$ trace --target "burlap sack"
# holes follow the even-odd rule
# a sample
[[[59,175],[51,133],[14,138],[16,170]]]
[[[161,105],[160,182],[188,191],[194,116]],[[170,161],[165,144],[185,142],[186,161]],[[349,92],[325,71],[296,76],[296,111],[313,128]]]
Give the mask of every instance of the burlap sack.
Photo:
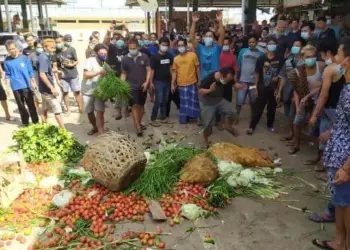
[[[217,167],[211,159],[210,159],[205,153],[194,156],[191,160],[186,163],[180,174],[180,179],[181,181],[193,184],[200,184],[205,186],[209,184],[215,180],[218,176],[218,171]]]
[[[253,148],[245,148],[237,146],[233,144],[225,143],[214,144],[209,150],[218,160],[225,160],[234,162],[240,164],[244,167],[262,167],[260,168],[269,167],[273,167],[273,160],[266,155],[262,152],[257,149]]]

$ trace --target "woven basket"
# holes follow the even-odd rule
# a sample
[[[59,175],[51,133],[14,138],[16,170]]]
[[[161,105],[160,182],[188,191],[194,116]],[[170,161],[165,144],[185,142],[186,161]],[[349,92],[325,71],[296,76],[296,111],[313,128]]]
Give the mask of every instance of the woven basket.
[[[86,170],[90,171],[95,181],[105,186],[113,191],[121,191],[127,188],[130,184],[136,180],[144,169],[147,161],[145,155],[142,153],[137,151],[137,145],[134,143],[125,136],[113,132],[109,132],[99,137],[93,142],[89,144],[83,158],[83,165]]]

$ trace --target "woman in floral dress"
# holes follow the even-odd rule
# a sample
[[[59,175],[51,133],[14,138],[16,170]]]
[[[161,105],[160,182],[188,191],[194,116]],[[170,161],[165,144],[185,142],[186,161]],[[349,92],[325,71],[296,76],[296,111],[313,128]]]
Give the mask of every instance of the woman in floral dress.
[[[346,37],[340,44],[336,58],[339,63],[336,70],[345,75],[346,81],[344,88],[339,100],[337,110],[336,119],[331,132],[326,132],[322,135],[320,139],[326,139],[330,133],[330,137],[324,153],[324,165],[328,168],[329,178],[329,186],[331,190],[332,198],[332,203],[336,208],[336,236],[334,241],[327,241],[313,240],[314,245],[322,249],[349,250],[350,248],[350,37]]]

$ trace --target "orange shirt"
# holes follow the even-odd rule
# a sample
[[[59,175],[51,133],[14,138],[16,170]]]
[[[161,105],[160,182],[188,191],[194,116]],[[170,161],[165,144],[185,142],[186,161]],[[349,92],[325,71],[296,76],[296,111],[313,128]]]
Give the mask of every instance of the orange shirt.
[[[177,75],[177,85],[181,87],[186,86],[188,86],[198,82],[197,71],[197,67],[199,67],[199,62],[198,58],[196,54],[192,52],[186,52],[185,54],[176,56],[173,63],[173,71],[175,71]]]

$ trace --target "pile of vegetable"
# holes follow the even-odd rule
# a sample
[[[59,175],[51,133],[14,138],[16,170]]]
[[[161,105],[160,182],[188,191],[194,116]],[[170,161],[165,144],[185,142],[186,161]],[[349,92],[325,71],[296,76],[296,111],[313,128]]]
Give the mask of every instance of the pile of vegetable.
[[[121,101],[127,103],[130,98],[131,94],[131,90],[130,85],[126,82],[122,80],[115,75],[115,71],[107,64],[105,63],[103,67],[103,69],[106,73],[106,75],[102,76],[100,76],[97,87],[94,90],[93,95],[98,99],[104,101],[106,101],[113,98],[116,98]]]
[[[196,155],[203,152],[203,150],[194,148],[188,148],[176,146],[177,147],[172,147],[163,149],[159,151],[152,151],[149,157],[149,161],[144,172],[140,176],[130,187],[127,192],[135,192],[139,195],[142,195],[149,198],[160,198],[164,194],[168,193],[172,191],[174,186],[179,180],[179,172],[183,167],[186,162]]]
[[[78,162],[81,158],[84,152],[84,147],[75,140],[71,133],[56,126],[45,123],[43,124],[35,124],[19,129],[13,133],[13,140],[18,144],[11,149],[15,150],[22,150],[23,152],[25,161],[29,163],[52,162],[68,162],[66,161],[74,162]]]

